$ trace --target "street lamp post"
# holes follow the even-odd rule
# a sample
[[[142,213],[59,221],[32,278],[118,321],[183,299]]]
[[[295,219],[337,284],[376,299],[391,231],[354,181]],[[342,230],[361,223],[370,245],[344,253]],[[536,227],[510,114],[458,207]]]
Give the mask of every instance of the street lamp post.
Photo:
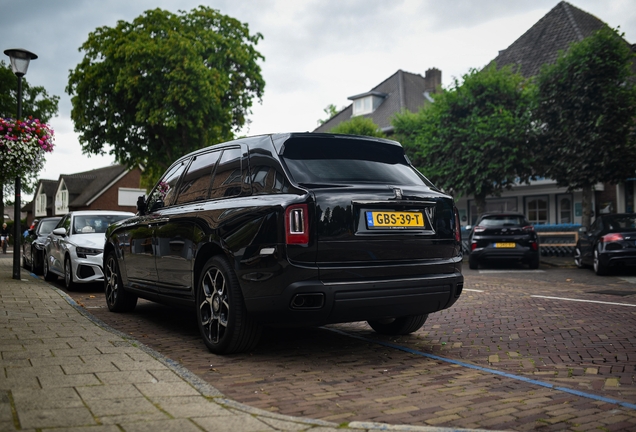
[[[17,119],[21,119],[22,115],[22,78],[27,72],[30,60],[37,59],[37,55],[29,51],[22,49],[8,49],[3,52],[9,56],[13,73],[18,77],[17,110]],[[20,279],[20,256],[19,249],[21,238],[20,216],[21,198],[21,179],[18,174],[15,179],[15,192],[14,215],[14,237],[13,260],[13,279]]]

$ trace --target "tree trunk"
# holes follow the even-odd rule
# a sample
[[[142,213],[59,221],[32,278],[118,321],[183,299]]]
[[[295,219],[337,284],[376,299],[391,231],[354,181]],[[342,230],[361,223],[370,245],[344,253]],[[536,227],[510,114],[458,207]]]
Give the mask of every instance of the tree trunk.
[[[589,228],[591,224],[592,210],[592,196],[593,192],[592,189],[592,185],[586,186],[582,188],[582,220],[581,225]]]
[[[486,207],[486,201],[485,196],[481,195],[475,195],[475,203],[477,211],[477,215],[478,219],[485,211]]]

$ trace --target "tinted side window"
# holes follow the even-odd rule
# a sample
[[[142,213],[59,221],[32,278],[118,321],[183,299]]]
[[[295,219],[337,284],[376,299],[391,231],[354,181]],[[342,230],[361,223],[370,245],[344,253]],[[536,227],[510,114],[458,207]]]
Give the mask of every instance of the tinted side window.
[[[242,152],[240,148],[231,148],[223,151],[223,154],[220,160],[214,176],[213,183],[210,195],[211,199],[226,197],[236,196],[240,195],[242,188],[242,179],[243,175],[242,166]]]
[[[181,183],[179,194],[176,200],[175,204],[180,204],[203,200],[207,199],[214,169],[221,153],[220,151],[216,151],[199,155],[195,157],[187,171]]]
[[[187,160],[172,167],[157,184],[149,196],[147,203],[147,207],[148,211],[156,210],[157,206],[161,207],[160,202],[163,202],[164,206],[170,205],[175,196],[177,183],[186,166]]]

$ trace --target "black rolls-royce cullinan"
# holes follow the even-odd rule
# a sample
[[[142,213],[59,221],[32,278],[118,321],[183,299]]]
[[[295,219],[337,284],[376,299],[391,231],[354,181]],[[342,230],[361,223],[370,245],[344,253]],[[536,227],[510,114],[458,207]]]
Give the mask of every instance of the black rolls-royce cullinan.
[[[105,292],[108,308],[115,312],[133,311],[138,297],[169,304],[193,307],[205,345],[215,354],[251,350],[257,344],[262,325],[318,325],[366,320],[380,334],[409,334],[421,328],[429,314],[450,307],[459,298],[463,288],[461,239],[458,215],[453,199],[439,190],[410,164],[401,145],[395,141],[357,136],[306,133],[289,133],[244,138],[202,149],[180,158],[169,168],[145,200],[140,196],[137,215],[108,227],[104,256]]]

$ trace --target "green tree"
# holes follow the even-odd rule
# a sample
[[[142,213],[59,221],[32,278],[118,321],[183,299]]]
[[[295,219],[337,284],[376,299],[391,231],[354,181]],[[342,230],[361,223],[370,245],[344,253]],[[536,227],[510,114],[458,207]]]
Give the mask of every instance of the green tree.
[[[392,122],[396,138],[403,143],[412,161],[419,169],[442,189],[464,196],[474,195],[478,214],[484,213],[486,196],[497,195],[520,181],[528,181],[533,174],[533,155],[530,108],[532,101],[532,94],[528,82],[519,74],[506,67],[499,69],[493,64],[480,71],[473,69],[463,76],[462,84],[456,78],[452,87],[434,95],[434,103],[416,113],[404,112],[396,115]]]
[[[31,86],[24,76],[22,82],[22,113],[24,118],[33,117],[44,123],[48,123],[50,119],[58,113],[59,96],[49,95],[45,88],[41,86]],[[18,79],[12,70],[10,64],[0,60],[0,118],[17,118],[17,101]],[[14,192],[13,188],[15,179],[4,176],[5,170],[0,170],[0,218],[4,219],[4,208],[5,202],[4,197],[10,197]],[[21,190],[25,193],[32,193],[39,173],[30,172],[22,178]],[[9,199],[6,203],[10,204],[14,201]]]
[[[255,48],[262,35],[250,33],[247,25],[208,7],[201,6],[189,12],[180,11],[178,15],[159,9],[149,10],[131,22],[119,21],[115,28],[101,27],[92,32],[79,50],[84,52],[84,59],[70,74],[66,91],[72,98],[72,116],[84,154],[105,154],[107,146],[117,161],[130,167],[143,166],[147,176],[157,177],[178,157],[193,150],[231,139],[245,123],[255,97],[261,99],[265,84],[258,61],[265,59]]]
[[[631,69],[634,56],[629,46],[617,31],[609,28],[603,28],[593,35],[571,46],[567,52],[561,54],[556,63],[544,67],[537,77],[537,107],[535,111],[537,123],[541,125],[541,153],[546,169],[546,176],[556,180],[557,184],[570,190],[582,189],[583,226],[589,226],[591,218],[591,199],[594,185],[600,182],[617,183],[633,176],[636,170],[636,145],[633,134],[636,116],[636,89]]]
[[[319,119],[317,124],[321,125],[325,123],[335,116],[339,112],[337,108],[334,104],[330,104],[322,110],[326,115],[327,113],[327,118],[325,119]]]
[[[338,134],[359,135],[384,138],[385,134],[380,129],[378,125],[374,123],[372,119],[360,116],[356,116],[349,120],[341,123],[328,131],[331,133]]]

